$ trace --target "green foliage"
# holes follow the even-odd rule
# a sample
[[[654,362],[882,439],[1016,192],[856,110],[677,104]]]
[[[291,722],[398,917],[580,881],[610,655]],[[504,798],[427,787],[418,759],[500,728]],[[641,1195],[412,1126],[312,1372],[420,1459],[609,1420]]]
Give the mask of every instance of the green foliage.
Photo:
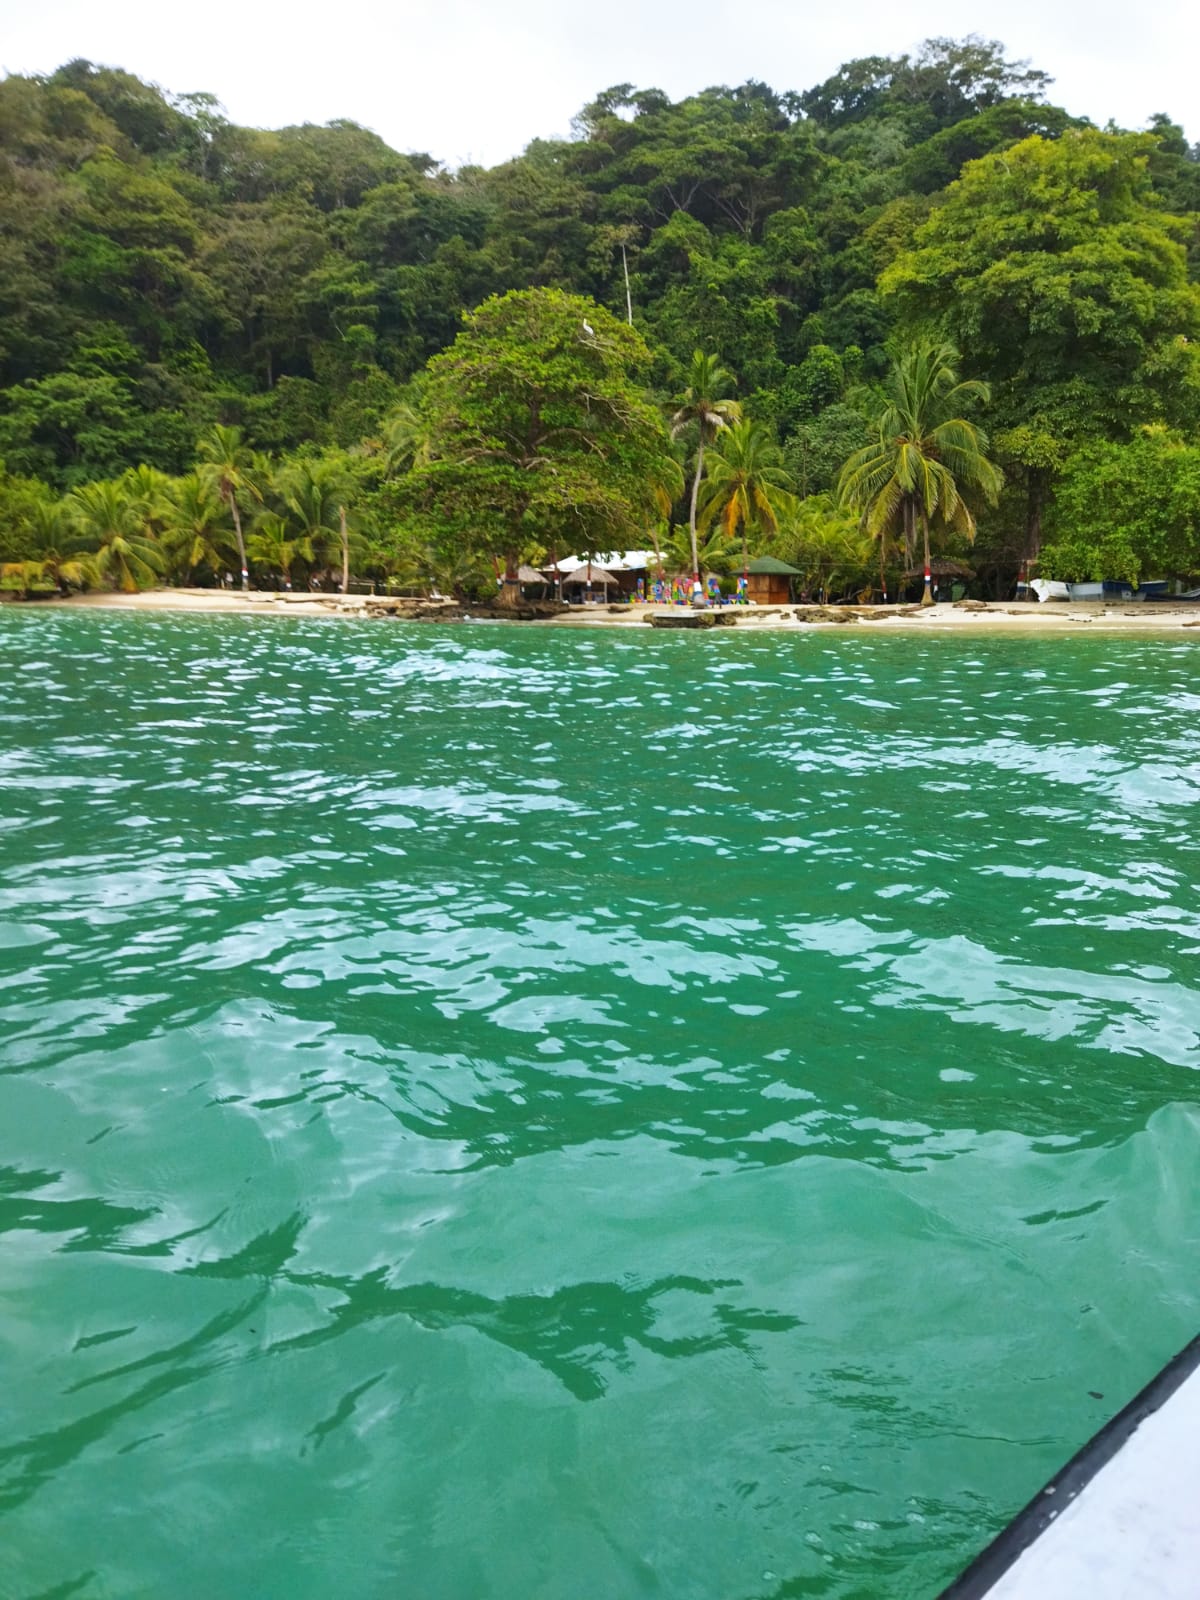
[[[290,584],[291,569],[297,558],[313,564],[315,558],[311,537],[307,534],[297,537],[290,534],[289,523],[277,513],[266,512],[257,520],[254,532],[247,541],[247,550],[252,559],[279,573],[286,584]]]
[[[419,377],[459,339],[465,313],[510,291],[558,291],[626,318],[627,298],[640,343],[629,388],[664,408],[691,386],[693,351],[721,351],[729,381],[699,399],[741,397],[748,416],[774,428],[801,496],[831,490],[845,458],[867,446],[894,335],[953,339],[968,371],[991,386],[995,450],[1009,485],[979,537],[994,582],[1037,550],[1068,460],[1090,439],[1126,443],[1143,422],[1200,434],[1200,153],[1165,112],[1141,135],[1099,131],[1045,99],[1050,80],[993,41],[930,39],[912,54],[850,61],[826,83],[795,94],[752,82],[672,99],[657,89],[618,84],[583,108],[572,141],[541,140],[495,169],[444,170],[426,154],[399,154],[352,120],[268,130],[234,126],[211,94],[168,95],[122,70],[74,60],[49,76],[0,79],[0,456],[16,479],[42,480],[49,499],[143,465],[172,476],[188,507],[156,512],[143,527],[178,578],[248,565],[244,538],[267,512],[288,522],[287,542],[312,538],[315,562],[329,558],[328,532],[308,534],[259,470],[264,452],[284,478],[293,458],[343,461],[359,554],[379,574],[430,549],[450,560],[452,528],[483,516],[473,550],[554,527],[563,545],[605,542],[683,498],[658,466],[635,494],[624,467],[595,474],[578,511],[562,478],[557,510],[547,481],[505,536],[527,469],[431,449]],[[0,527],[0,558],[44,563],[28,518],[22,510]],[[692,427],[688,468],[698,504],[707,444]],[[236,430],[236,446],[211,447],[214,427]],[[479,498],[485,464],[496,494]],[[447,490],[434,515],[434,481]]]
[[[190,577],[198,568],[205,567],[216,577],[234,565],[237,553],[231,517],[211,479],[197,470],[170,484],[162,511],[162,541],[171,574],[177,577]]]
[[[1062,473],[1048,527],[1049,541],[1041,552],[1038,571],[1042,576],[1078,580],[1178,576],[1188,577],[1200,573],[1200,447],[1160,427],[1149,427],[1125,443],[1095,442],[1069,458]]]
[[[821,494],[805,498],[796,504],[773,544],[773,551],[801,571],[801,591],[816,596],[836,597],[871,587],[872,567],[876,554],[873,540],[863,527],[860,518],[838,504],[830,494]]]
[[[70,497],[70,514],[84,551],[91,556],[95,572],[112,586],[130,592],[152,586],[165,568],[164,556],[154,539],[147,534],[144,508],[122,485],[111,482],[98,482],[80,486]]]
[[[686,388],[678,398],[671,420],[671,437],[694,436],[696,443],[695,465],[689,504],[689,524],[692,552],[693,580],[697,579],[701,570],[697,540],[699,491],[704,471],[705,449],[721,430],[741,419],[741,407],[727,394],[736,381],[715,356],[696,349],[693,354]]]
[[[664,426],[633,378],[649,364],[648,351],[638,334],[592,302],[551,289],[514,292],[487,301],[470,318],[450,349],[430,363],[420,402],[429,457],[408,475],[403,498],[433,544],[443,548],[460,545],[504,557],[510,573],[529,546],[557,541],[583,552],[618,548],[642,531],[668,448]]]
[[[784,444],[784,459],[793,481],[802,496],[827,492],[834,488],[842,466],[849,456],[866,445],[871,437],[870,426],[860,411],[845,403],[836,403],[825,408],[813,421],[801,424]]]
[[[50,489],[38,479],[11,474],[0,465],[0,562],[19,562],[28,558],[39,558],[61,542],[65,526],[58,508],[60,504]]]
[[[741,533],[743,568],[747,560],[750,535],[769,537],[779,531],[780,519],[793,509],[792,481],[770,430],[762,423],[745,419],[731,423],[716,436],[708,456],[708,474],[697,528],[707,532],[715,522],[731,542]]]
[[[914,324],[936,316],[974,369],[988,372],[1004,422],[1016,425],[1036,406],[1060,437],[1124,432],[1134,397],[1141,412],[1184,423],[1200,416],[1195,340],[1200,334],[1200,286],[1188,281],[1183,224],[1163,214],[1154,195],[1147,161],[1156,141],[1150,136],[1101,133],[1084,128],[1052,141],[1038,135],[967,166],[905,252],[883,273],[882,286]]]
[[[988,386],[978,380],[960,381],[957,370],[958,352],[945,342],[919,341],[899,352],[888,380],[885,401],[879,415],[877,439],[848,458],[839,479],[838,493],[841,504],[860,513],[864,530],[880,542],[881,553],[889,540],[902,540],[904,553],[910,565],[915,561],[917,528],[922,529],[925,572],[930,564],[930,525],[974,537],[975,519],[964,495],[973,489],[987,504],[996,502],[1003,476],[987,456],[988,441],[985,433],[958,413],[989,398]]]

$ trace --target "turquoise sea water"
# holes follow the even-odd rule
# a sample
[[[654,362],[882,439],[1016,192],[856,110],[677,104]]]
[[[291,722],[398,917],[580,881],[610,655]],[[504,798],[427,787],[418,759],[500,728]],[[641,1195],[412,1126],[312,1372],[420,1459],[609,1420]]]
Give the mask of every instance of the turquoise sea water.
[[[6,610],[0,613],[0,1595],[6,1600],[250,1597],[457,1600],[930,1596],[1200,1325],[1197,1259],[1200,643],[1154,640],[690,635]]]

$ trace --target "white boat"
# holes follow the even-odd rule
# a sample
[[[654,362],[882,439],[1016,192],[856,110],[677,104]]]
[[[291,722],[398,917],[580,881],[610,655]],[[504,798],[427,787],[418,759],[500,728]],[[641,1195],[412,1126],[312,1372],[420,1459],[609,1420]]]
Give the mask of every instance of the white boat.
[[[1200,1589],[1200,1340],[1200,1336],[1186,1347],[1055,1476],[941,1596],[942,1600],[1136,1600],[1196,1600]]]
[[[1066,601],[1071,599],[1070,587],[1068,583],[1042,579],[1034,579],[1029,586],[1039,601],[1062,600]]]

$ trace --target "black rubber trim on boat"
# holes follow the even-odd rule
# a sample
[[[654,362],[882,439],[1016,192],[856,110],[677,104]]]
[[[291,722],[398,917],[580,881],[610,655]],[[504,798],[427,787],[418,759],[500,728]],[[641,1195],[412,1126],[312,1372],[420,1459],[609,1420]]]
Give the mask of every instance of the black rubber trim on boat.
[[[1181,1350],[1135,1397],[1102,1428],[1062,1468],[948,1587],[942,1591],[937,1600],[981,1600],[1095,1477],[1115,1457],[1141,1424],[1164,1404],[1200,1366],[1200,1334]]]

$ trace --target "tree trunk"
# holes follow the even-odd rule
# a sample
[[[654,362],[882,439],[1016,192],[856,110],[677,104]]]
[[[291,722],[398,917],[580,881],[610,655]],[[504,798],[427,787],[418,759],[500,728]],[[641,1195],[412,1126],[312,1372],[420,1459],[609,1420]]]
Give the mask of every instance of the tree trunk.
[[[627,319],[628,323],[631,327],[633,323],[632,301],[627,261],[626,246],[622,243],[621,248],[626,296],[627,306]]]
[[[698,494],[703,470],[704,448],[703,424],[698,448],[696,470],[691,491],[689,515],[689,525],[692,557],[693,561],[693,599],[700,588],[700,578],[696,521]]]
[[[1046,496],[1047,475],[1043,469],[1030,468],[1027,487],[1027,515],[1024,565],[1026,566],[1039,555],[1041,542],[1043,513]]]
[[[931,565],[928,518],[922,513],[924,564],[924,588],[921,603],[922,607],[933,605]]]
[[[228,496],[228,500],[234,524],[241,569],[241,585],[244,592],[248,589],[248,569],[246,552],[239,510],[235,496],[231,490]]]
[[[910,568],[915,560],[916,550],[915,508],[911,497],[906,497],[904,503],[903,525],[906,565]]]
[[[652,524],[650,533],[656,561],[657,577],[661,579],[665,576],[665,571],[663,565],[660,546],[656,526]]]
[[[879,539],[880,585],[883,603],[887,605],[887,589],[885,567],[885,556],[886,534],[881,531]]]
[[[349,574],[349,555],[347,521],[345,508],[342,504],[339,508],[339,514],[342,560],[342,571],[341,590],[343,594],[348,594]]]
[[[521,599],[517,557],[515,551],[509,550],[505,558],[505,570],[498,603],[504,607],[513,607],[519,604]]]

